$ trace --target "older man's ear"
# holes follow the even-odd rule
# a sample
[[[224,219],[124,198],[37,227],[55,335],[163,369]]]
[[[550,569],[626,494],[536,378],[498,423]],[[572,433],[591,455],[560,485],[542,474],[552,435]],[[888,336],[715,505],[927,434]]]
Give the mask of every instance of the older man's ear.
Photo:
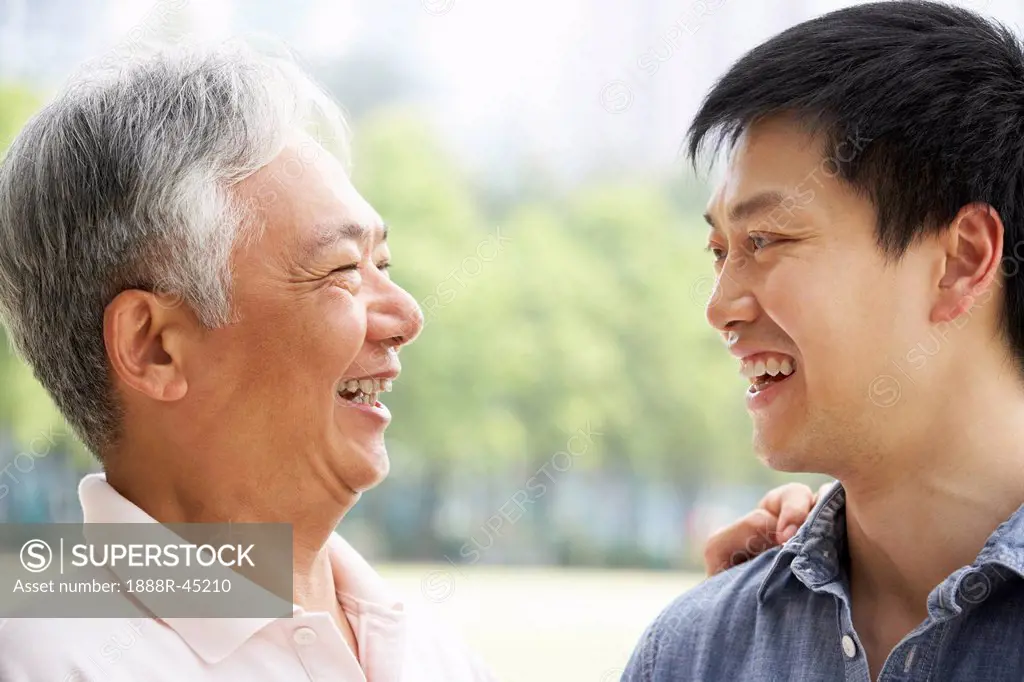
[[[188,387],[183,368],[184,351],[188,337],[197,322],[186,306],[169,302],[165,294],[132,289],[122,292],[111,301],[104,313],[104,339],[108,358],[116,378],[115,383],[121,383],[155,400],[172,401],[182,399]]]
[[[704,559],[706,572],[709,577],[747,561],[773,547],[780,545],[793,537],[819,498],[835,484],[831,482],[822,485],[817,492],[804,484],[796,483],[785,484],[769,491],[754,510],[710,536],[705,546]]]

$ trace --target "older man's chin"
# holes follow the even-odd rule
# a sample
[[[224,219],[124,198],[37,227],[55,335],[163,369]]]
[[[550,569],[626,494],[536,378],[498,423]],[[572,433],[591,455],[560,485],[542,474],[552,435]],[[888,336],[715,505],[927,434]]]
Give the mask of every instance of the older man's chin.
[[[338,471],[342,472],[343,483],[355,493],[362,493],[375,487],[385,480],[390,470],[390,461],[384,441],[382,439],[373,443],[352,444],[342,452],[337,455],[340,459],[336,464]]]

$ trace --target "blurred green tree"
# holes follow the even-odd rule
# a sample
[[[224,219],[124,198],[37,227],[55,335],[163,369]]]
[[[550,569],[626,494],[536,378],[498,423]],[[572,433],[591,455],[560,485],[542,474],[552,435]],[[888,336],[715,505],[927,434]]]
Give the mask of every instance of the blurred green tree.
[[[428,501],[421,507],[421,534],[428,534],[441,485],[454,467],[475,473],[503,472],[504,487],[488,492],[503,501],[568,445],[569,439],[588,424],[602,435],[572,465],[581,469],[600,467],[631,479],[669,481],[684,494],[712,482],[770,479],[767,471],[750,453],[750,431],[742,400],[745,383],[703,313],[713,283],[711,262],[704,250],[705,231],[695,209],[687,216],[668,187],[651,184],[610,184],[580,188],[569,195],[534,196],[494,216],[484,213],[471,184],[419,116],[396,111],[376,114],[356,128],[354,182],[392,227],[393,276],[419,300],[427,321],[422,337],[402,354],[405,369],[398,389],[388,400],[397,417],[389,434],[393,450],[413,455],[415,462],[402,461],[403,470],[423,470]],[[534,504],[530,514],[543,524],[554,496],[548,495]],[[628,513],[636,513],[643,500],[635,498]]]

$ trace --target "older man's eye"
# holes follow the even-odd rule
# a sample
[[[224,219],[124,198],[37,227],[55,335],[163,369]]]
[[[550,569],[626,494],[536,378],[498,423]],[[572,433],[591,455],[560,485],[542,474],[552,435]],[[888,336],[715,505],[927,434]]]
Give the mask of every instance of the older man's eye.
[[[346,273],[351,272],[357,272],[359,267],[359,263],[353,263],[347,265],[336,268],[332,270],[330,274]]]
[[[339,286],[354,292],[361,286],[362,280],[362,276],[360,270],[360,264],[357,262],[336,268],[330,272],[326,279],[333,285]]]

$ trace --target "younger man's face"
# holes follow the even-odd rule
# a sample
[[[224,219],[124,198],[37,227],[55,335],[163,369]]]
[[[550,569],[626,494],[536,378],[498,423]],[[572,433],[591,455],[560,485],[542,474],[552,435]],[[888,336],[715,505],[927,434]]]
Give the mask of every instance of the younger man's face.
[[[879,445],[892,442],[885,434],[922,409],[920,400],[907,398],[912,381],[936,382],[943,372],[937,364],[923,368],[914,366],[915,349],[932,346],[929,301],[937,253],[933,246],[913,246],[900,260],[887,264],[876,242],[876,211],[871,201],[839,181],[835,162],[823,155],[821,144],[783,118],[757,124],[744,133],[729,160],[724,176],[708,205],[709,245],[715,258],[716,286],[706,309],[709,322],[722,333],[742,373],[768,373],[768,381],[745,396],[753,422],[755,450],[770,467],[787,471],[816,471],[838,475],[883,454]],[[850,138],[837,154],[849,160],[867,141]]]

